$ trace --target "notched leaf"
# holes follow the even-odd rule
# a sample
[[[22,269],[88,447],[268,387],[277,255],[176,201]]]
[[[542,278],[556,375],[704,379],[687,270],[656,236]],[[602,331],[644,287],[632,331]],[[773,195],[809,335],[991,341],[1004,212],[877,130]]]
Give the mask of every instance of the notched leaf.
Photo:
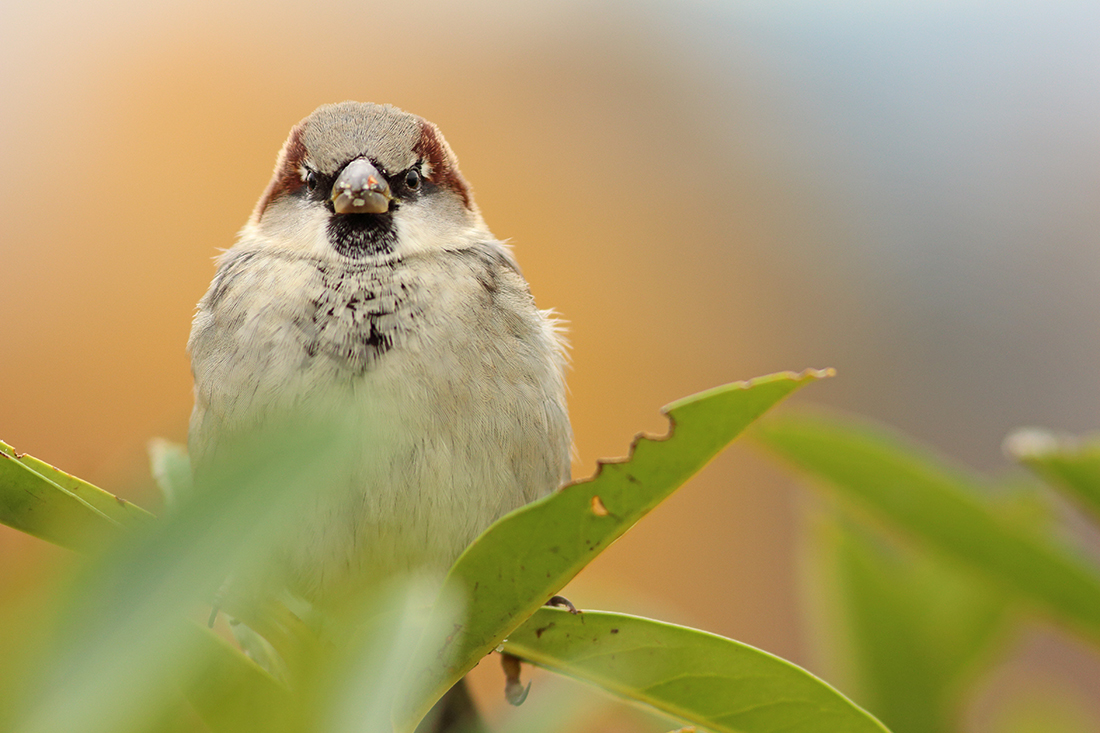
[[[466,625],[438,667],[409,670],[422,686],[407,708],[396,713],[397,731],[411,731],[430,707],[446,690],[573,577],[598,554],[705,465],[753,421],[803,384],[833,375],[832,369],[785,372],[726,385],[671,403],[662,410],[671,420],[667,435],[656,437],[637,435],[626,458],[598,461],[596,475],[567,485],[553,494],[502,517],[468,547],[449,572],[445,589],[468,597]]]
[[[639,446],[648,443],[663,443],[673,438],[677,428],[677,414],[702,402],[734,390],[750,390],[770,383],[789,381],[799,386],[808,381],[835,377],[837,372],[834,368],[829,367],[821,369],[809,368],[800,372],[788,371],[779,372],[747,380],[736,381],[679,399],[660,408],[660,413],[669,420],[669,428],[664,435],[654,435],[643,432],[638,432],[632,440],[626,456],[596,459],[596,470],[591,476],[575,480],[562,486],[559,491],[565,490],[575,485],[586,484],[600,478],[605,468],[611,468],[632,463]],[[627,472],[622,476],[631,483],[640,483],[634,474]]]

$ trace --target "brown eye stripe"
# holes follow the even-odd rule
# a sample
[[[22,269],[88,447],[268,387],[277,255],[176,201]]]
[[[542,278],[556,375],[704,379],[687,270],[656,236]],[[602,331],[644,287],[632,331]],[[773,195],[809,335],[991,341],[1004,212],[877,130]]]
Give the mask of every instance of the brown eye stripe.
[[[471,195],[469,186],[457,169],[457,162],[453,154],[442,138],[434,124],[422,120],[420,137],[414,148],[414,152],[428,163],[431,174],[426,178],[436,185],[451,189],[461,197],[466,207],[471,208]]]
[[[305,145],[302,139],[303,131],[301,125],[295,125],[291,132],[280,153],[276,163],[274,175],[253,213],[253,221],[259,221],[270,202],[285,194],[294,193],[304,185],[300,173],[300,168],[306,153]]]

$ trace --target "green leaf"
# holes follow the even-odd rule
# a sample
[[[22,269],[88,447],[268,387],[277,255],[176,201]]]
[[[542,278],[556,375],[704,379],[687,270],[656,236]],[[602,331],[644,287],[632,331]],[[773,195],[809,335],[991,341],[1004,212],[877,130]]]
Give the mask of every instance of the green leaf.
[[[689,628],[628,615],[590,611],[575,615],[558,609],[543,608],[512,633],[505,644],[506,651],[538,665],[593,684],[620,697],[645,704],[685,721],[722,733],[770,733],[781,730],[785,733],[884,733],[886,727],[820,679],[785,660],[733,640]]]
[[[852,421],[805,416],[790,416],[760,425],[753,435],[773,451],[828,484],[850,504],[914,538],[927,547],[958,560],[1096,640],[1100,640],[1100,574],[1071,551],[1026,522],[1015,521],[990,501],[982,482],[957,469],[949,468],[937,457],[880,428],[872,428]]]
[[[166,506],[171,507],[183,498],[189,496],[192,490],[192,475],[190,462],[186,446],[156,437],[148,443],[151,472],[158,487],[164,497]]]
[[[1007,626],[1011,598],[998,584],[976,581],[973,574],[940,556],[887,542],[860,526],[839,517],[836,511],[815,517],[806,554],[813,612],[825,623],[819,635],[832,643],[824,649],[834,668],[845,670],[852,679],[845,687],[865,707],[890,726],[895,733],[937,733],[956,727],[961,688],[977,671],[978,663],[991,661],[991,651]]]
[[[191,645],[202,653],[202,661],[182,684],[187,697],[213,733],[253,731],[296,733],[307,730],[346,733],[387,730],[394,698],[400,693],[404,669],[417,648],[437,585],[408,577],[376,586],[357,601],[351,618],[327,617],[325,642],[300,648],[289,669],[287,687],[228,643],[201,626],[189,624]]]
[[[1055,487],[1067,493],[1096,519],[1100,521],[1100,437],[1077,438],[1055,435],[1046,431],[1027,429],[1012,434],[1005,442],[1006,452]]]
[[[209,483],[152,525],[132,531],[90,558],[68,582],[53,621],[52,639],[26,671],[28,693],[15,702],[13,729],[31,733],[63,731],[86,733],[125,733],[148,730],[164,708],[207,665],[206,651],[180,617],[192,612],[206,616],[205,609],[228,578],[263,578],[288,527],[311,495],[300,487],[334,483],[328,470],[353,437],[312,425],[292,434],[258,434],[235,459],[210,476]],[[261,593],[254,602],[232,599],[248,612],[267,596]]]
[[[0,442],[0,463],[4,456],[15,459],[16,462],[38,474],[49,482],[122,526],[136,526],[153,519],[153,515],[140,507],[38,459],[26,454],[20,453],[6,443]],[[0,492],[4,489],[0,478]]]
[[[85,499],[92,493],[84,490],[80,496],[34,470],[31,457],[16,453],[5,444],[0,452],[0,522],[26,533],[70,549],[85,551],[100,547],[120,534],[122,523]],[[55,470],[50,474],[58,478],[60,473]]]
[[[447,576],[446,589],[466,596],[469,613],[463,620],[437,619],[434,628],[454,629],[445,639],[425,639],[425,644],[437,650],[427,658],[440,660],[436,665],[411,671],[424,692],[410,699],[408,708],[396,711],[397,731],[409,731],[443,693],[609,545],[707,463],[754,420],[803,384],[832,374],[826,371],[807,371],[801,374],[783,373],[723,386],[675,402],[663,409],[672,422],[669,434],[662,438],[637,437],[626,460],[600,462],[595,477],[572,484],[539,501],[520,508],[496,522],[463,553]]]
[[[203,663],[188,679],[184,685],[184,694],[213,733],[236,733],[240,731],[259,730],[272,732],[295,730],[294,719],[295,710],[290,698],[290,692],[265,671],[230,644],[207,628],[192,623],[185,626],[189,643],[202,651]]]

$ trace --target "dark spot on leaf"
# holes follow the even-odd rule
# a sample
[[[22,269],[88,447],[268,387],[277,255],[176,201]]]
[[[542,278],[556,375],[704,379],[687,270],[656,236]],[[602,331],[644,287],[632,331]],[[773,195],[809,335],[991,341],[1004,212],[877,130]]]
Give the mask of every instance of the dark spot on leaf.
[[[536,629],[536,637],[541,639],[542,634],[546,631],[556,625],[552,623],[547,626]]]
[[[614,628],[610,630],[611,635],[612,634],[616,634],[619,633],[619,629],[615,628]]]
[[[437,656],[442,659],[445,650],[452,644],[455,638],[463,629],[463,625],[455,623],[453,626],[453,630],[451,634],[447,636],[442,647],[440,649]]]

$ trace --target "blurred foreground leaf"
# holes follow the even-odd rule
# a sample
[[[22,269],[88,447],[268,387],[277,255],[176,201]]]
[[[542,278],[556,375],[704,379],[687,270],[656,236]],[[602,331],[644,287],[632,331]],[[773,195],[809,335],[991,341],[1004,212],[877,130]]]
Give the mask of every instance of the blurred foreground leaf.
[[[5,443],[0,442],[0,522],[21,531],[70,549],[84,551],[103,546],[105,542],[120,537],[120,528],[140,525],[152,519],[152,515],[136,506],[28,455],[19,453]]]
[[[985,488],[980,481],[948,466],[930,453],[881,428],[874,428],[848,420],[803,415],[771,420],[754,430],[754,436],[771,450],[831,486],[849,504],[918,540],[922,545],[955,559],[1100,642],[1100,572],[1081,560],[1078,555],[1025,522],[1013,521],[982,495]]]
[[[1078,439],[1070,437],[1057,436],[1049,432],[1026,428],[1010,435],[1005,444],[1006,452],[1032,470],[1055,487],[1067,493],[1096,520],[1100,522],[1100,437]]]
[[[530,662],[592,684],[627,700],[643,703],[672,716],[713,731],[727,733],[769,733],[780,730],[789,733],[884,733],[887,728],[831,687],[799,667],[758,649],[706,632],[629,615],[590,611],[575,615],[559,609],[543,608],[508,636],[504,650]]]
[[[310,496],[301,487],[327,480],[327,472],[346,447],[340,435],[323,427],[261,435],[239,452],[244,458],[209,477],[207,486],[158,521],[134,528],[91,557],[78,577],[68,585],[51,646],[39,653],[36,666],[26,671],[33,693],[13,703],[17,729],[24,733],[124,733],[148,730],[164,709],[201,674],[210,674],[209,648],[195,642],[194,630],[183,621],[190,612],[205,618],[204,610],[228,578],[262,578],[284,536],[283,532]]]
[[[834,668],[853,679],[844,688],[897,733],[937,733],[955,728],[962,699],[960,692],[981,661],[989,661],[991,651],[1006,629],[1011,597],[997,583],[975,582],[974,574],[941,556],[886,542],[834,512],[826,512],[813,521],[806,556],[808,571],[806,579],[818,618],[826,623],[817,636],[830,643],[822,645]]]
[[[288,690],[233,646],[206,628],[195,625],[188,625],[185,633],[196,647],[203,650],[206,663],[190,677],[184,689],[187,698],[213,733],[235,733],[252,730],[272,731],[294,731],[294,710]]]
[[[426,658],[439,660],[437,664],[409,670],[422,687],[395,716],[397,731],[410,731],[439,697],[603,550],[701,468],[758,417],[803,384],[828,376],[832,372],[810,370],[801,374],[783,373],[723,386],[675,402],[663,409],[673,425],[665,438],[638,437],[627,460],[600,463],[595,477],[568,485],[546,498],[521,508],[500,519],[469,546],[450,571],[445,585],[453,593],[467,597],[468,616],[461,622],[436,615],[433,628],[450,630],[443,638],[425,638]]]
[[[192,491],[193,484],[191,467],[186,446],[160,438],[156,438],[148,442],[148,450],[151,471],[158,488],[164,497],[166,506],[170,508],[188,496]]]

